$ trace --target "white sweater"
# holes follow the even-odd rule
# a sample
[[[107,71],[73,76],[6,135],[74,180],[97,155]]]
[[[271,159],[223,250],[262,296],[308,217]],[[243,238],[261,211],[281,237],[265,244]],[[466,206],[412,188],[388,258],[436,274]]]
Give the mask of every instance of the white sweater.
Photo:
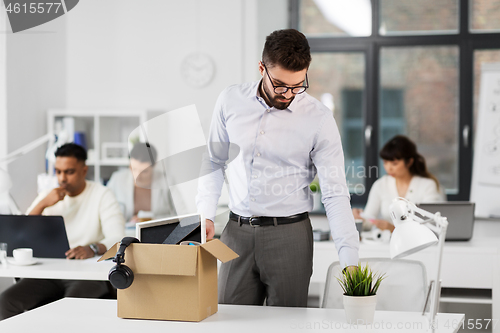
[[[94,243],[103,243],[108,250],[109,248],[124,237],[125,221],[118,204],[113,194],[109,189],[102,185],[91,181],[86,181],[86,186],[83,192],[74,197],[66,196],[54,205],[44,209],[41,215],[59,215],[63,216],[70,247],[85,246]],[[50,190],[39,194],[27,211],[27,215],[50,191]]]
[[[385,175],[374,183],[370,191],[364,213],[367,218],[383,219],[392,223],[389,207],[395,197],[399,197],[395,178],[389,175]],[[438,202],[446,201],[444,194],[438,189],[434,180],[417,176],[413,176],[410,182],[405,198],[416,204]]]

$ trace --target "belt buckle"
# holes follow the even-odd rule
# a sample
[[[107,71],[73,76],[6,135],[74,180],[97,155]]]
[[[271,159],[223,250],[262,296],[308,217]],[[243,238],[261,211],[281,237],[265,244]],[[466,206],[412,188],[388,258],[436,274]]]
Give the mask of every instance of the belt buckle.
[[[255,227],[260,227],[260,225],[256,224],[255,226],[252,222],[252,220],[260,218],[257,216],[252,215],[249,219],[249,222],[250,226]]]

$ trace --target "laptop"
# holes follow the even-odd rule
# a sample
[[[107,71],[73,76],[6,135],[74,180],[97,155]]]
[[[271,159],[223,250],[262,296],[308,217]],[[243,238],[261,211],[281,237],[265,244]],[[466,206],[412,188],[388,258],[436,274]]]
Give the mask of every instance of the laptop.
[[[432,213],[440,212],[442,216],[447,217],[448,225],[445,241],[467,241],[471,239],[473,234],[474,218],[475,203],[471,202],[466,202],[454,201],[456,202],[428,203],[417,204],[418,207]]]
[[[65,253],[70,248],[67,237],[64,221],[62,216],[24,215],[0,215],[0,242],[6,242],[8,247],[7,255],[12,257],[12,251],[17,248],[33,248],[33,257],[44,258],[66,258]]]

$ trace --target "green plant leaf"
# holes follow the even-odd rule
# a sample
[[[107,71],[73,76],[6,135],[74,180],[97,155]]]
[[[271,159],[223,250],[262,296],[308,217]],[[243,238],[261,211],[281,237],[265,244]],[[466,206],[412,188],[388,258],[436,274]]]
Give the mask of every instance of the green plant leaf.
[[[368,296],[375,295],[379,288],[382,281],[386,277],[385,274],[378,274],[374,272],[370,269],[367,263],[363,268],[359,263],[358,266],[353,272],[347,270],[343,270],[340,277],[336,277],[345,295],[350,296]]]

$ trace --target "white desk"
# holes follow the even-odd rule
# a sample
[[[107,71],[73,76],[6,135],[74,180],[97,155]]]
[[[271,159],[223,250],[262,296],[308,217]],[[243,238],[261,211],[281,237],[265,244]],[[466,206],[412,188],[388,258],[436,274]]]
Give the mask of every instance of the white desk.
[[[180,332],[184,333],[195,332],[236,332],[240,333],[271,332],[317,331],[356,332],[428,332],[427,318],[417,313],[397,312],[376,312],[372,328],[359,325],[358,329],[348,326],[343,310],[311,308],[295,308],[225,305],[220,305],[217,313],[198,323],[185,322],[121,319],[116,316],[116,301],[112,300],[78,299],[66,298],[47,305],[10,318],[0,322],[0,332],[32,332],[35,327],[37,332],[47,332],[52,331],[61,332],[66,331],[74,333],[103,332]],[[457,332],[464,317],[462,314],[438,314],[438,329],[434,332],[439,333]]]
[[[492,318],[500,321],[500,221],[476,221],[473,237],[469,242],[445,242],[441,272],[443,288],[492,289],[492,300],[478,299],[463,299],[461,303],[475,303],[492,304]],[[339,259],[333,242],[314,242],[314,269],[311,283],[310,294],[317,294],[322,295],[328,267],[333,262]],[[405,258],[423,262],[426,268],[429,280],[434,279],[437,262],[437,247],[432,247]],[[372,242],[360,243],[359,258],[380,257],[389,257],[389,244],[378,243]],[[326,217],[312,216],[314,227],[327,224]],[[499,324],[492,332],[500,332]]]
[[[97,262],[98,258],[96,257],[90,259],[82,260],[57,259],[37,258],[38,263],[30,266],[17,266],[10,263],[6,269],[0,265],[0,277],[15,277],[30,278],[53,279],[82,280],[108,280],[108,273],[114,263],[110,261],[106,262]]]

